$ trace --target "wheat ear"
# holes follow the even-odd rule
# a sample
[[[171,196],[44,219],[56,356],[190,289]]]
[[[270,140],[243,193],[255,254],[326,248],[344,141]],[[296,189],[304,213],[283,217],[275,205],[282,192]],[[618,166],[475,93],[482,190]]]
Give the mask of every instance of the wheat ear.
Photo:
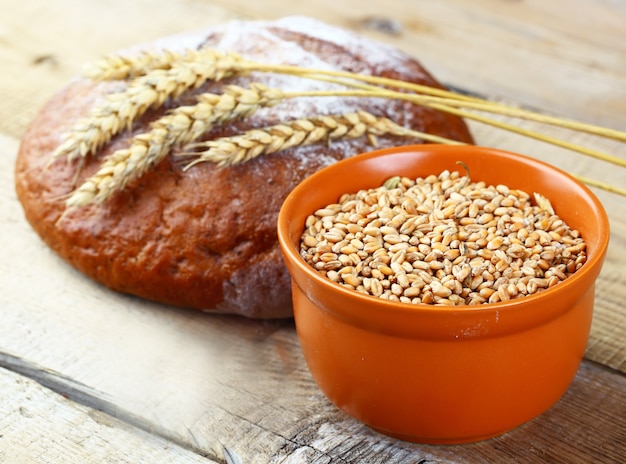
[[[389,134],[398,136],[419,138],[437,143],[456,144],[462,143],[448,139],[405,128],[386,118],[378,117],[364,111],[339,115],[331,115],[315,118],[300,119],[264,128],[250,130],[240,135],[225,137],[194,144],[187,147],[193,149],[202,148],[204,151],[183,153],[179,156],[196,156],[197,158],[185,166],[185,170],[200,162],[213,162],[222,167],[242,163],[262,155],[269,154],[295,147],[308,145],[324,141],[329,142],[336,139],[369,136],[372,144],[376,144],[375,137]]]
[[[216,124],[249,116],[259,108],[275,105],[283,99],[282,91],[254,83],[248,88],[227,85],[223,94],[204,93],[197,97],[198,103],[192,106],[181,106],[152,123],[150,131],[136,135],[132,140],[129,148],[118,150],[106,157],[99,170],[74,191],[66,201],[67,207],[76,207],[103,202],[116,192],[122,190],[131,180],[141,177],[149,168],[162,160],[174,146],[184,145],[193,141],[209,130]]]
[[[234,52],[220,52],[210,48],[201,48],[197,50],[186,50],[182,53],[165,50],[157,52],[142,51],[136,55],[130,56],[117,54],[106,56],[97,61],[89,63],[83,68],[83,75],[97,81],[132,79],[144,75],[153,70],[160,69],[167,70],[184,63],[188,64],[205,60],[215,60],[216,54],[227,55],[236,62],[242,62],[243,58]]]
[[[114,135],[131,126],[132,122],[151,108],[159,107],[169,98],[176,98],[186,91],[197,87],[209,80],[218,80],[237,73],[238,55],[211,50],[205,50],[201,60],[174,62],[169,69],[154,69],[131,81],[125,90],[109,94],[104,101],[93,108],[88,117],[79,120],[65,137],[63,142],[52,155],[53,160],[66,155],[71,160],[96,151],[110,140]]]
[[[164,50],[160,53],[155,53],[144,51],[135,56],[114,55],[106,56],[99,60],[94,62],[88,63],[83,67],[83,75],[93,80],[101,81],[108,80],[121,80],[133,78],[143,75],[152,70],[159,69],[170,69],[173,62],[182,61],[182,55],[168,50]]]

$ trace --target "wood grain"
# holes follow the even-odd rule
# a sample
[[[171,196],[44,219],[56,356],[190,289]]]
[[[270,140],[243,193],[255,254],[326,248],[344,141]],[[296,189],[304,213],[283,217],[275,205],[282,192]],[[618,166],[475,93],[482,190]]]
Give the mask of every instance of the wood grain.
[[[0,463],[50,463],[79,462],[83,464],[99,464],[106,462],[125,464],[144,462],[155,463],[207,464],[220,462],[202,456],[95,410],[80,405],[48,390],[31,380],[0,368]],[[223,453],[218,457],[223,461]]]
[[[109,52],[169,34],[198,29],[234,18],[270,18],[292,14],[308,14],[394,44],[417,57],[440,79],[457,88],[571,118],[626,129],[626,42],[622,41],[626,14],[625,3],[608,0],[553,1],[453,0],[434,2],[406,0],[359,2],[291,2],[236,0],[200,0],[76,2],[69,0],[20,2],[0,1],[0,28],[0,203],[2,215],[0,261],[0,460],[71,463],[95,450],[108,450],[110,459],[122,463],[126,452],[138,462],[313,463],[619,462],[626,460],[626,257],[626,200],[594,188],[610,215],[612,234],[606,265],[597,284],[596,309],[585,362],[564,398],[543,416],[499,438],[467,446],[436,447],[415,445],[381,436],[335,409],[323,396],[306,370],[291,321],[253,321],[169,308],[111,292],[70,268],[47,248],[25,222],[13,189],[13,166],[19,139],[36,110],[85,63]],[[550,162],[570,172],[626,187],[626,170],[472,122],[472,130],[480,144],[524,153]],[[524,121],[523,126],[543,131],[626,158],[626,145]]]

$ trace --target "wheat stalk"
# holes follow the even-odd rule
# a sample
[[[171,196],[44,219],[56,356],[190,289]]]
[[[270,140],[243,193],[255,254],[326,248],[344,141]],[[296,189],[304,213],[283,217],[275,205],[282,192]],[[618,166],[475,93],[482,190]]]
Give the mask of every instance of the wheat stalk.
[[[325,76],[317,76],[316,79],[352,87],[360,90],[342,90],[301,92],[299,96],[332,96],[373,97],[404,100],[419,105],[425,106],[464,118],[474,120],[495,127],[586,155],[596,159],[614,164],[626,168],[626,159],[615,156],[530,130],[457,108],[468,105],[472,108],[484,111],[489,111],[489,102],[479,103],[475,101],[466,102],[452,98],[444,98],[436,96],[401,92],[362,83],[346,81],[344,79]],[[626,133],[610,129],[600,128],[594,131],[597,126],[583,125],[588,129],[584,131],[609,138],[626,141]],[[578,130],[568,126],[568,121],[563,121],[562,127]]]
[[[197,87],[208,80],[218,80],[239,72],[236,63],[240,58],[237,54],[225,53],[207,49],[200,55],[201,59],[186,61],[174,61],[169,69],[153,69],[134,79],[125,90],[109,94],[104,101],[93,108],[87,117],[79,120],[65,137],[65,139],[52,155],[52,161],[65,155],[71,160],[96,151],[110,140],[114,135],[131,126],[132,122],[151,108],[159,107],[169,98],[176,98],[186,91]]]
[[[149,132],[139,134],[133,137],[129,148],[118,150],[106,158],[98,171],[74,191],[66,201],[66,206],[72,208],[94,203],[102,203],[114,193],[123,189],[129,182],[142,176],[149,168],[162,160],[174,146],[187,144],[209,130],[216,124],[248,116],[261,107],[271,106],[283,100],[282,91],[259,84],[251,84],[249,88],[234,86],[226,86],[222,95],[207,93],[198,96],[196,105],[179,107],[154,122]]]
[[[420,94],[448,99],[447,103],[455,106],[481,110],[486,112],[520,118],[561,127],[572,130],[584,132],[603,137],[626,142],[626,132],[595,125],[539,113],[484,99],[434,87],[390,78],[355,73],[347,71],[313,69],[290,65],[276,65],[244,60],[240,64],[240,70],[250,70],[281,73],[314,79],[331,81],[352,87],[362,87],[358,83],[367,83],[377,86],[370,89],[393,88],[406,90]]]
[[[350,139],[368,136],[372,145],[376,144],[375,136],[391,135],[418,138],[436,143],[462,144],[453,140],[405,128],[387,118],[377,117],[365,111],[338,115],[331,115],[315,118],[306,118],[258,129],[252,129],[240,135],[225,137],[189,145],[187,148],[195,149],[202,148],[202,151],[180,153],[180,156],[193,156],[197,158],[185,166],[185,171],[198,163],[212,162],[221,167],[233,165],[249,161],[259,156],[273,153],[295,147],[309,145],[323,141],[328,142],[342,138]]]

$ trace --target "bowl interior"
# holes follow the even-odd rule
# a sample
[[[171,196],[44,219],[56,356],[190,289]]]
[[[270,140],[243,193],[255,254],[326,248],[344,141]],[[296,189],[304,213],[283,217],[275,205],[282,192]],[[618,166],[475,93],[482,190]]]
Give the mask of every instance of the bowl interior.
[[[523,190],[530,194],[539,193],[550,200],[557,214],[572,227],[580,231],[587,244],[587,262],[579,271],[554,288],[539,294],[502,303],[463,307],[463,311],[491,311],[490,307],[513,307],[527,304],[535,298],[548,293],[560,293],[559,298],[567,298],[567,288],[583,284],[586,288],[593,284],[599,272],[608,243],[609,231],[608,219],[600,202],[588,188],[568,174],[550,165],[525,156],[483,147],[468,146],[416,145],[382,150],[360,155],[338,162],[310,176],[292,191],[284,203],[279,215],[278,225],[279,241],[293,277],[297,274],[303,275],[334,293],[342,293],[354,303],[363,308],[365,318],[370,300],[376,300],[377,309],[382,306],[389,311],[418,311],[459,312],[459,307],[444,308],[427,305],[414,305],[389,302],[361,295],[332,283],[306,264],[299,255],[299,242],[307,216],[317,209],[338,200],[341,194],[381,185],[385,180],[393,176],[424,177],[447,170],[465,172],[461,162],[468,167],[471,180],[495,185],[503,184],[511,188]]]

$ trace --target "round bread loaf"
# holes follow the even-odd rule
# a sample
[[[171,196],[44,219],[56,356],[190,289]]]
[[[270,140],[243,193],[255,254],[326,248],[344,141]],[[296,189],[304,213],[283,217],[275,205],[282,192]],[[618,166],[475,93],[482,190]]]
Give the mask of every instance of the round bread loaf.
[[[286,91],[337,88],[325,82],[267,72],[256,72],[244,77],[233,77],[205,84],[147,112],[92,155],[79,162],[60,158],[50,164],[51,156],[73,124],[109,93],[129,85],[123,80],[98,82],[82,77],[74,79],[43,107],[23,136],[16,165],[16,190],[28,221],[45,242],[68,263],[108,288],[169,305],[261,318],[288,317],[292,315],[290,281],[278,247],[275,229],[278,211],[286,195],[308,175],[335,161],[374,149],[367,137],[296,147],[233,166],[219,167],[213,163],[200,163],[188,169],[176,153],[184,147],[173,148],[166,158],[104,202],[67,210],[63,199],[99,168],[105,156],[127,146],[133,136],[148,130],[152,122],[177,106],[193,104],[198,92],[219,92],[223,85],[257,82]],[[440,87],[417,61],[396,49],[307,18],[292,17],[274,21],[233,22],[201,33],[167,38],[137,49],[181,51],[208,47],[236,52],[246,58],[265,63],[289,64],[318,69],[335,69],[382,76]],[[466,142],[473,142],[462,119],[397,100],[336,97],[292,98],[245,118],[216,126],[201,139],[212,139],[299,118],[348,113],[361,110],[389,118],[402,126]],[[421,142],[413,138],[377,137],[377,148]]]

